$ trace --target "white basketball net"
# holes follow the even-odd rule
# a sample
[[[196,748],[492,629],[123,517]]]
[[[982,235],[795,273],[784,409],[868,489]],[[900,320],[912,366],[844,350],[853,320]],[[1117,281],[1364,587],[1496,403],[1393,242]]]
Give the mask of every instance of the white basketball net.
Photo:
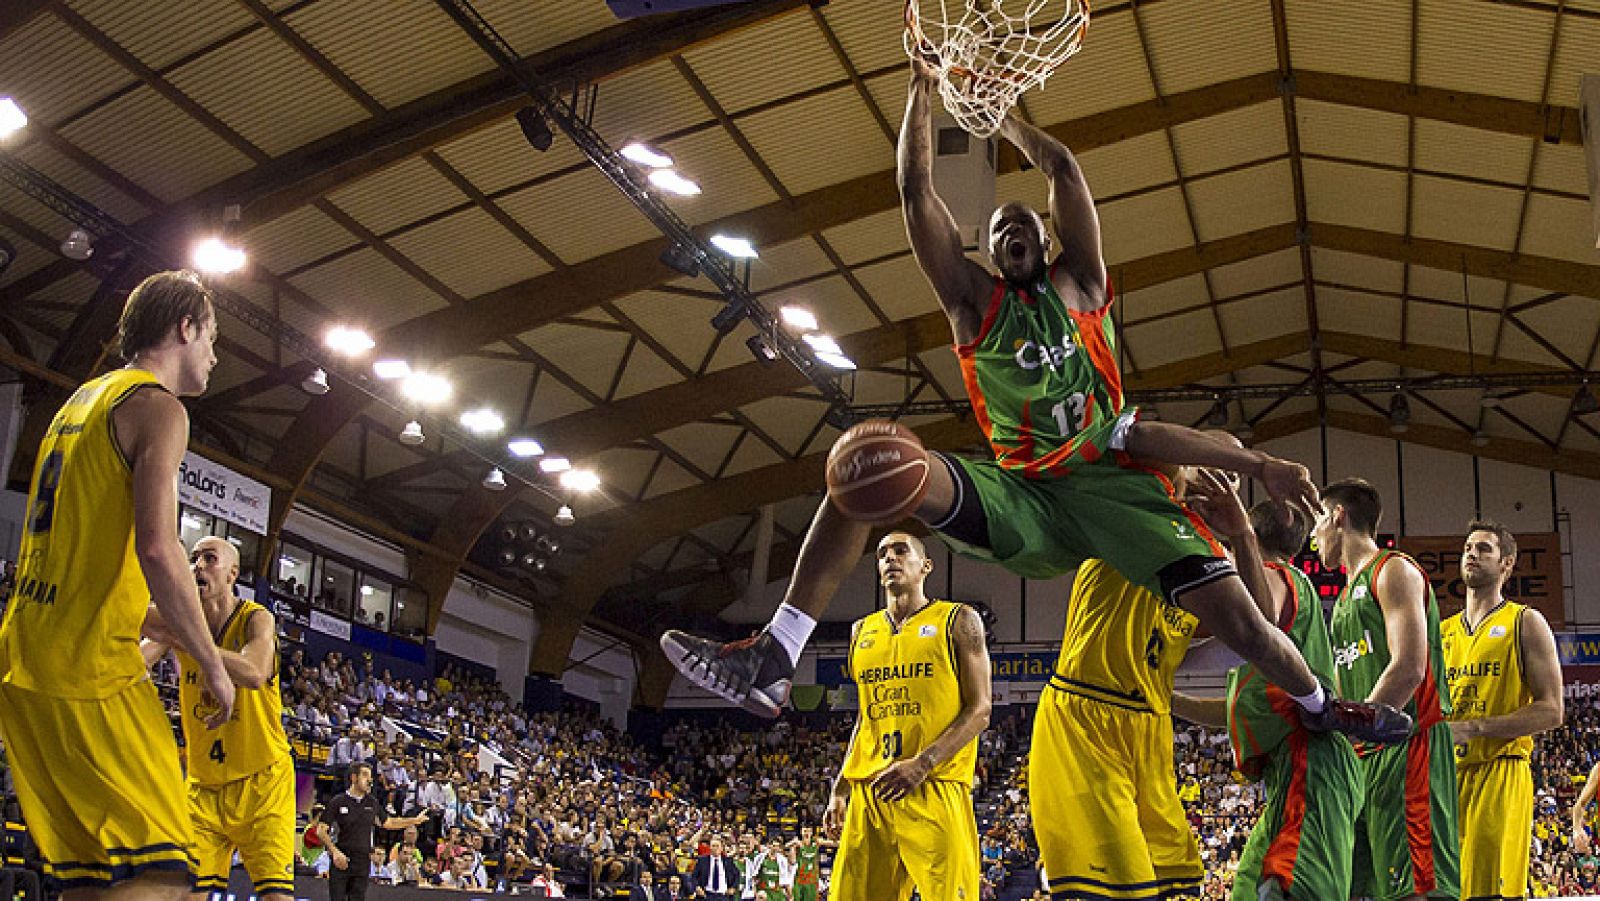
[[[1056,68],[1081,48],[1090,17],[1089,0],[906,0],[904,45],[908,55],[921,58],[938,70],[941,95],[947,109],[964,129],[981,139],[996,132],[1023,92],[1043,85]]]

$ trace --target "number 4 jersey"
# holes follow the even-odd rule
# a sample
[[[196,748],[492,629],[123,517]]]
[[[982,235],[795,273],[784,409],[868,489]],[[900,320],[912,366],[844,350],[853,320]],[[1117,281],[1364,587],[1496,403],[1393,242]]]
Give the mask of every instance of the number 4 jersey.
[[[276,658],[270,679],[259,689],[238,688],[233,712],[228,722],[215,731],[207,728],[206,721],[216,709],[216,702],[206,690],[195,660],[180,651],[176,654],[180,665],[180,693],[181,719],[187,752],[188,779],[202,786],[217,786],[253,775],[290,756],[289,745],[282,723],[282,706]],[[245,646],[251,618],[265,610],[260,604],[239,599],[223,628],[217,642],[221,649],[238,652]]]
[[[857,620],[847,661],[848,673],[857,685],[859,709],[857,730],[841,775],[849,780],[869,780],[896,761],[914,758],[955,720],[961,709],[958,659],[956,655],[954,628],[963,605],[946,601],[931,601],[896,625],[883,610]],[[975,736],[968,744],[933,769],[928,778],[973,784],[977,741]]]
[[[0,633],[0,680],[24,689],[63,698],[100,700],[148,676],[139,649],[139,636],[151,596],[134,550],[132,473],[115,436],[111,418],[118,405],[142,387],[159,386],[152,373],[121,368],[81,385],[54,416],[39,448],[20,548],[15,590]]]

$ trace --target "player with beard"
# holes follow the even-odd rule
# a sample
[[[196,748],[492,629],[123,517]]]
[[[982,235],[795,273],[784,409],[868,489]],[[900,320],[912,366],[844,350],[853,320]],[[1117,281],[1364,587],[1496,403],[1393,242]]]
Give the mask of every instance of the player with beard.
[[[955,221],[934,188],[931,98],[939,89],[931,68],[915,59],[898,154],[902,206],[912,250],[949,320],[968,395],[995,456],[981,461],[932,452],[926,494],[914,514],[957,550],[1035,580],[1063,576],[1090,558],[1100,559],[1129,582],[1184,610],[1290,694],[1311,729],[1344,731],[1380,743],[1409,734],[1410,720],[1391,708],[1340,701],[1328,695],[1288,638],[1264,619],[1208,528],[1176,499],[1171,480],[1139,460],[1231,470],[1258,478],[1277,501],[1314,513],[1319,506],[1305,467],[1260,452],[1220,443],[1191,428],[1143,420],[1124,404],[1099,223],[1087,181],[1070,151],[1049,134],[1012,117],[1001,131],[1048,179],[1051,219],[1062,251],[1051,261],[1052,239],[1040,214],[1015,201],[995,210],[988,228],[989,255],[1000,276],[966,257]],[[665,654],[690,681],[760,715],[775,717],[786,701],[800,651],[869,537],[869,525],[849,520],[825,498],[804,541],[787,594],[767,629],[754,638],[726,644],[669,629],[660,639]]]
[[[1507,600],[1501,590],[1515,567],[1518,544],[1509,530],[1494,521],[1471,522],[1460,562],[1461,578],[1467,589],[1466,609],[1442,622],[1440,629],[1453,709],[1449,724],[1455,743],[1461,830],[1461,885],[1463,897],[1474,899],[1525,898],[1528,893],[1534,798],[1530,758],[1534,734],[1555,728],[1563,722],[1563,682],[1556,644],[1548,623],[1538,610]]]

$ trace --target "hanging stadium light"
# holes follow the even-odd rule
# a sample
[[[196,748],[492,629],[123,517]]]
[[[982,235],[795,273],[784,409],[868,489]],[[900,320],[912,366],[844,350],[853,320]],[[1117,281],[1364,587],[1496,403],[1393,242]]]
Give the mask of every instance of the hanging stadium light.
[[[716,233],[709,240],[712,245],[730,257],[736,259],[755,259],[759,257],[758,251],[746,238],[730,236],[720,233]]]
[[[411,368],[405,360],[395,359],[381,359],[374,362],[373,367],[374,374],[380,379],[389,380],[403,379],[411,375]]]
[[[420,423],[416,420],[412,420],[407,423],[398,436],[399,442],[406,446],[417,446],[424,442],[425,436]]]
[[[375,348],[375,342],[367,332],[362,329],[342,326],[331,327],[324,336],[324,344],[335,352],[345,356],[358,356]]]
[[[28,125],[28,118],[21,108],[11,96],[0,96],[0,139],[8,138]]]
[[[629,160],[650,169],[666,169],[673,166],[674,162],[671,156],[644,143],[635,141],[625,145],[620,151],[620,155]]]
[[[197,269],[211,274],[226,274],[240,270],[246,265],[247,257],[243,250],[226,243],[219,237],[212,236],[200,241],[194,248],[192,260]]]
[[[673,169],[656,169],[649,174],[648,179],[651,184],[660,189],[669,193],[681,196],[695,196],[700,194],[702,190],[699,184],[681,175]]]

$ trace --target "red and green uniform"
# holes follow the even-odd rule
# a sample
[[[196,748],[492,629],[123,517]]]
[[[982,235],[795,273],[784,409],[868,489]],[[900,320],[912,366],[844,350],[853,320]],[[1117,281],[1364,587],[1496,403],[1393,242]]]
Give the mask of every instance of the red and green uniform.
[[[1027,291],[996,278],[990,304],[975,340],[955,347],[975,416],[993,451],[994,460],[975,461],[951,457],[973,479],[990,531],[987,548],[946,538],[956,549],[971,556],[997,562],[1024,578],[1049,579],[1072,571],[1088,558],[1101,558],[1135,584],[1162,593],[1157,574],[1169,564],[1191,556],[1216,557],[1222,554],[1207,528],[1175,499],[1167,479],[1134,463],[1122,449],[1138,410],[1124,406],[1110,301],[1092,313],[1070,310],[1046,275]]]
[[[796,850],[796,870],[794,880],[794,901],[817,901],[820,881],[820,846],[816,844],[801,844]]]
[[[1445,717],[1450,708],[1437,604],[1430,585],[1426,589],[1427,669],[1404,710],[1414,718],[1414,735],[1405,743],[1387,747],[1359,746],[1365,790],[1364,810],[1358,822],[1352,892],[1382,901],[1423,894],[1444,899],[1459,896],[1459,848],[1457,784],[1453,744]],[[1392,659],[1376,585],[1384,565],[1418,566],[1411,558],[1393,551],[1382,551],[1351,577],[1334,608],[1331,626],[1339,694],[1358,701],[1367,698]]]
[[[785,893],[782,884],[782,863],[775,855],[768,853],[761,858],[755,881],[755,887],[759,897],[765,901],[786,901]]]
[[[1229,736],[1238,770],[1264,783],[1265,806],[1240,855],[1232,896],[1237,901],[1257,901],[1262,898],[1346,899],[1350,897],[1350,861],[1355,839],[1355,822],[1364,794],[1360,765],[1352,747],[1341,734],[1308,732],[1300,723],[1297,704],[1279,687],[1266,681],[1254,666],[1246,664],[1229,672],[1227,700]],[[1334,682],[1334,653],[1315,588],[1300,571],[1269,563],[1270,577],[1284,577],[1293,589],[1276,625],[1288,634],[1317,678],[1330,687]]]

